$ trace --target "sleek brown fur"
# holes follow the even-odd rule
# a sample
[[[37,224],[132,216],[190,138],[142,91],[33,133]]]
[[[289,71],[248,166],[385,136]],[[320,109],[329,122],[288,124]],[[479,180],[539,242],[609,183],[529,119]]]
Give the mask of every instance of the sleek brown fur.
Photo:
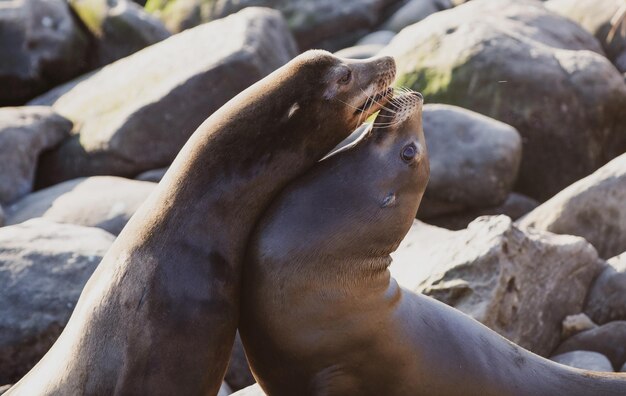
[[[384,109],[377,119],[373,131],[354,146],[339,151],[290,184],[266,212],[254,232],[244,267],[240,332],[251,368],[260,386],[271,396],[311,395],[486,396],[567,396],[626,395],[626,376],[577,370],[549,361],[519,347],[464,314],[431,298],[400,288],[388,271],[392,253],[409,230],[428,180],[428,159],[421,126],[421,103],[408,94],[392,100],[387,107],[396,106],[397,115]],[[413,160],[407,162],[400,157],[411,142],[419,149]],[[245,395],[262,394],[254,387],[240,394]]]
[[[339,59],[324,51],[311,51],[300,56],[235,97],[203,123],[189,140],[156,190],[128,223],[89,281],[66,328],[48,353],[22,380],[9,390],[8,395],[212,395],[217,393],[227,364],[238,321],[240,274],[245,247],[253,226],[274,195],[289,181],[302,173],[351,132],[360,120],[379,109],[379,105],[369,102],[359,112],[354,109],[366,103],[367,93],[386,95],[395,73],[394,60],[388,57],[356,62]]]

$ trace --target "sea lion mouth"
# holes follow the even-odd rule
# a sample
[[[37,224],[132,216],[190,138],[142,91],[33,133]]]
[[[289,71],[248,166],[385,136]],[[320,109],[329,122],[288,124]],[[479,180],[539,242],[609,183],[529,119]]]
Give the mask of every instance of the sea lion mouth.
[[[423,96],[418,92],[403,88],[400,88],[400,95],[396,95],[389,99],[379,114],[374,121],[374,126],[379,127],[385,127],[397,125],[401,123],[412,115],[423,103]]]
[[[387,87],[386,89],[376,94],[372,97],[368,96],[365,102],[355,110],[355,115],[367,112],[371,114],[379,110],[385,106],[391,99],[394,91],[392,87]]]

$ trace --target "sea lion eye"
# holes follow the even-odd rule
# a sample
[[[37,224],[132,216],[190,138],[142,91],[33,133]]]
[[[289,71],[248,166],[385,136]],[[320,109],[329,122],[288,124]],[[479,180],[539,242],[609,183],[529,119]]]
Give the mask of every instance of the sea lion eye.
[[[409,163],[414,159],[417,153],[417,148],[415,144],[414,143],[410,143],[403,148],[401,153],[401,157],[404,162]]]
[[[345,73],[344,74],[338,81],[338,83],[343,85],[348,84],[351,80],[352,75],[352,71],[350,69],[346,69]]]

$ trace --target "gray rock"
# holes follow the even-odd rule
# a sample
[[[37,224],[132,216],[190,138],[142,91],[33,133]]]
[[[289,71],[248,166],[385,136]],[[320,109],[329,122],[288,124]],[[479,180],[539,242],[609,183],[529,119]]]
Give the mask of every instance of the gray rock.
[[[597,323],[602,324],[618,320],[626,320],[626,253],[608,260],[608,265],[594,282],[587,296],[584,312]]]
[[[367,45],[371,44],[386,45],[395,37],[396,33],[392,31],[386,30],[380,30],[368,34],[360,39],[355,45]]]
[[[505,201],[511,190],[516,179],[522,154],[522,142],[518,133],[513,127],[471,111],[454,106],[431,104],[424,107],[423,116],[423,125],[430,158],[430,179],[417,216],[424,219],[474,208],[483,208],[497,206]]]
[[[619,372],[626,372],[626,363],[620,368]]]
[[[614,370],[618,370],[623,366],[626,361],[626,321],[615,321],[577,334],[561,343],[554,352],[554,355],[562,354],[567,352],[581,350],[597,352],[606,356],[610,361]]]
[[[0,108],[0,203],[6,204],[20,198],[32,190],[38,158],[41,152],[51,148],[69,136],[72,126],[71,122],[56,114],[50,108],[40,107],[16,107],[14,108]]]
[[[222,382],[222,384],[218,392],[217,396],[227,396],[232,394],[232,390],[230,386],[225,382]]]
[[[159,19],[149,14],[139,5],[129,0],[69,0],[70,5],[95,39],[95,66],[102,66],[127,56],[143,48],[165,39],[171,35]]]
[[[534,210],[526,216],[519,220],[519,226],[526,228],[533,228],[560,234],[566,234],[582,236],[595,246],[601,256],[607,258],[614,256],[626,250],[626,183],[626,154],[622,154],[592,174],[574,183]]]
[[[207,117],[238,93],[291,59],[296,53],[295,44],[280,13],[267,9],[249,8],[231,16],[178,34],[109,65],[77,84],[64,87],[65,93],[52,92],[35,100],[34,104],[50,104],[61,114],[74,121],[77,126],[75,135],[58,148],[41,157],[39,182],[43,187],[78,177],[103,174],[133,177],[144,171],[166,166],[170,163],[191,134]],[[216,37],[229,37],[229,40],[216,40]]]
[[[452,230],[459,230],[467,227],[473,221],[480,216],[504,214],[514,220],[516,220],[539,206],[539,202],[533,199],[518,193],[510,193],[504,203],[495,207],[480,209],[473,209],[465,212],[449,214],[427,219],[426,221],[430,224]]]
[[[154,182],[159,183],[161,180],[165,174],[167,172],[168,168],[158,168],[160,169],[155,169],[144,172],[135,177],[136,180]]]
[[[0,208],[0,227],[4,226],[6,222],[6,217],[3,209],[1,205]]]
[[[101,228],[115,235],[119,234],[130,218],[155,188],[155,183],[108,176],[95,176],[70,180],[36,192],[25,197],[6,208],[7,224],[18,224],[32,218],[42,217],[48,220],[60,223],[66,223]]]
[[[238,391],[232,394],[232,396],[266,396],[266,394],[258,384],[255,384],[248,387]]]
[[[626,14],[625,16],[626,8],[622,0],[552,0],[545,2],[545,6],[549,9],[559,14],[574,20],[598,39],[607,55],[621,72],[626,72],[626,65],[616,61],[621,57],[626,57]]]
[[[0,25],[3,29],[0,38],[0,106],[20,105],[53,86],[68,80],[87,70],[88,62],[87,37],[73,20],[67,3],[62,0],[14,0],[10,1],[2,1],[0,8]]]
[[[589,330],[598,326],[585,314],[581,313],[574,315],[570,315],[565,318],[562,323],[562,327],[561,338],[564,339],[570,338],[570,337],[583,331]]]
[[[418,284],[411,285],[399,278],[399,283],[414,290],[431,296],[468,314],[517,344],[543,356],[549,354],[560,340],[561,324],[566,316],[581,312],[585,295],[594,277],[601,271],[603,264],[592,246],[580,237],[557,235],[545,232],[528,232],[520,230],[506,216],[480,217],[465,230],[455,232],[444,230],[428,238],[420,239],[419,232],[407,236],[411,241],[403,241],[401,246],[393,256],[396,269],[392,269],[392,274],[398,274],[397,267],[413,268],[428,266],[430,274]],[[406,245],[412,250],[409,256],[401,251]]]
[[[353,59],[365,59],[376,56],[384,47],[384,45],[376,44],[368,44],[366,45],[359,45],[342,49],[342,50],[335,52],[335,55],[339,57]]]
[[[612,372],[614,371],[608,358],[600,353],[588,351],[573,351],[557,355],[550,358],[552,361],[576,368],[587,370],[603,372]]]
[[[255,380],[249,367],[241,339],[239,333],[237,332],[230,359],[229,365],[224,379],[229,386],[235,391],[245,388],[255,383]]]
[[[35,219],[22,224],[0,228],[0,302],[0,356],[0,383],[13,383],[23,376],[43,355],[54,342],[67,322],[84,285],[115,238],[103,230],[72,225],[62,225],[39,219]]]
[[[0,386],[0,395],[1,395],[8,391],[9,389],[13,385],[7,384],[9,385],[4,385]]]
[[[427,102],[451,104],[473,110],[504,122],[516,128],[523,138],[523,156],[516,190],[542,202],[568,185],[592,172],[614,157],[626,151],[626,111],[626,85],[622,76],[604,56],[598,40],[574,22],[550,12],[540,2],[525,0],[474,0],[455,8],[439,12],[403,30],[381,53],[394,56],[398,67],[397,84],[407,86],[423,93]]]
[[[410,0],[393,14],[383,25],[383,29],[399,32],[406,27],[416,23],[435,13],[452,7],[453,5],[450,0]]]

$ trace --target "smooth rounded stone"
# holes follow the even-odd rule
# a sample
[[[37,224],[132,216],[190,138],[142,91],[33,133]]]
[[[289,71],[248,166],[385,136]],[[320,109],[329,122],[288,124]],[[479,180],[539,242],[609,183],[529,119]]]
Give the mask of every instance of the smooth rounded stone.
[[[7,107],[0,109],[0,203],[7,204],[27,194],[32,190],[38,158],[41,152],[51,148],[70,136],[72,126],[71,122],[55,113],[48,107]]]
[[[516,193],[510,193],[506,199],[502,204],[495,207],[480,209],[475,209],[460,213],[449,214],[424,220],[432,225],[452,230],[460,230],[466,228],[472,221],[481,216],[502,214],[507,216],[514,220],[518,219],[539,206],[539,202],[529,197]]]
[[[562,323],[561,339],[566,339],[578,333],[597,327],[597,326],[584,312],[579,314],[566,316]]]
[[[597,352],[606,356],[610,361],[614,370],[618,370],[623,366],[626,361],[626,321],[614,321],[603,325],[577,334],[566,340],[557,347],[553,354],[557,355],[572,351],[583,350]]]
[[[232,396],[266,396],[266,394],[262,389],[259,384],[255,383],[255,384],[240,390],[232,394]]]
[[[139,5],[129,0],[69,0],[70,5],[94,38],[95,48],[95,66],[102,66],[127,56],[141,49],[168,38],[171,34],[159,19],[149,14]]]
[[[600,353],[588,351],[573,351],[557,355],[551,357],[550,360],[569,366],[580,369],[602,372],[614,372],[612,365],[608,358]]]
[[[162,168],[150,170],[142,173],[135,177],[135,180],[154,182],[159,183],[169,168],[165,167],[166,168]]]
[[[68,80],[88,69],[88,41],[86,36],[74,21],[67,3],[63,0],[12,0],[0,2],[0,25],[2,29],[0,36],[0,95],[0,106],[19,105],[52,87]]]
[[[507,216],[478,217],[466,230],[456,231],[442,230],[432,226],[420,232],[410,232],[394,254],[391,271],[401,286],[426,294],[454,307],[471,316],[517,344],[543,356],[548,355],[560,341],[562,320],[567,316],[581,312],[585,296],[592,281],[602,269],[603,263],[598,257],[594,248],[582,238],[541,232],[524,231],[517,228]],[[402,274],[414,271],[427,272],[419,267],[428,267],[428,273],[421,278],[414,276],[404,280]]]
[[[418,218],[426,219],[451,213],[456,213],[472,208],[486,208],[500,205],[506,200],[516,180],[522,155],[522,141],[518,132],[513,127],[471,111],[454,106],[437,104],[424,105],[423,116],[423,126],[430,159],[430,179],[418,212]]]
[[[613,61],[616,66],[622,72],[626,72],[626,65],[615,61],[621,56],[626,57],[626,34],[622,29],[621,24],[626,24],[625,14],[626,10],[623,0],[550,0],[545,2],[545,5],[548,9],[575,21],[598,39],[609,59]]]
[[[593,283],[587,296],[584,312],[597,323],[602,324],[618,320],[626,320],[626,253],[608,260],[608,265]]]
[[[301,49],[318,48],[337,50],[355,41],[378,25],[400,4],[402,0],[319,0],[315,1],[307,0],[220,0],[209,2],[202,0],[147,0],[146,9],[161,19],[171,31],[178,32],[198,25],[202,23],[221,18],[250,6],[261,6],[276,9],[282,12]]]
[[[227,396],[232,394],[232,390],[230,386],[225,382],[222,382],[222,385],[221,385],[219,390],[217,396]]]
[[[619,372],[626,372],[626,363],[620,368]]]
[[[0,227],[4,226],[6,222],[6,217],[3,209],[1,205],[0,208]]]
[[[626,85],[622,76],[605,57],[597,40],[576,23],[549,11],[540,2],[525,0],[474,0],[455,8],[439,12],[403,30],[380,54],[395,56],[398,69],[397,86],[407,86],[424,94],[427,102],[452,104],[475,111],[504,122],[516,128],[522,136],[523,153],[520,174],[514,190],[542,201],[547,199],[575,181],[591,173],[612,158],[626,151],[626,111]]]
[[[114,240],[114,236],[100,229],[51,222],[43,219],[34,219],[22,224],[0,228],[0,302],[0,354],[0,383],[13,383],[21,378],[47,351],[56,339],[67,322],[85,284]]]
[[[35,100],[32,104],[50,104],[61,114],[76,122],[75,135],[60,146],[42,156],[39,167],[38,186],[44,187],[78,177],[104,174],[131,177],[145,171],[169,165],[194,130],[210,115],[235,95],[288,61],[296,54],[295,44],[281,15],[276,11],[260,8],[249,8],[229,17],[209,23],[176,35],[107,66],[76,84],[70,84],[49,93]],[[215,37],[228,37],[228,40],[216,40]]]
[[[346,48],[336,52],[333,54],[339,57],[351,59],[365,59],[376,56],[384,47],[384,45],[378,44],[368,44],[366,45],[358,45],[351,47]]]
[[[622,154],[605,165],[592,174],[578,181],[566,188],[518,221],[521,227],[549,231],[554,233],[575,235],[583,237],[595,246],[601,257],[608,258],[614,256],[626,250],[626,154]]]
[[[380,30],[368,34],[360,39],[355,45],[359,46],[360,45],[367,45],[371,44],[386,45],[395,37],[396,33],[392,31],[386,30]]]
[[[394,13],[382,26],[383,29],[395,32],[399,32],[406,27],[414,24],[424,19],[430,15],[435,13],[452,7],[453,5],[450,0],[410,0]]]
[[[119,177],[105,176],[95,176],[70,180],[36,192],[25,197],[6,208],[7,224],[18,224],[32,218],[41,217],[59,223],[64,223],[101,228],[114,235],[118,235],[135,212],[156,187],[156,183],[132,180]]]
[[[235,391],[245,388],[255,383],[255,380],[249,367],[242,342],[238,331],[237,332],[227,371],[224,379],[227,384]]]

